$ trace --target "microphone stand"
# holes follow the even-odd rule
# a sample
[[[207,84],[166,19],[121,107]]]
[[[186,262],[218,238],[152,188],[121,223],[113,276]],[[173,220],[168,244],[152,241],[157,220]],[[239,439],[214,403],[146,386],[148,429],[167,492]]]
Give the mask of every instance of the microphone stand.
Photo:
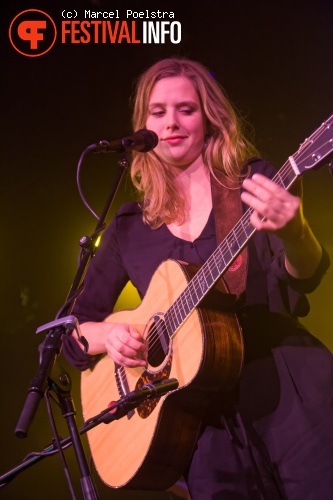
[[[159,398],[171,391],[177,389],[179,384],[177,379],[172,378],[145,385],[139,390],[135,390],[120,399],[109,407],[103,410],[97,415],[89,419],[78,432],[79,435],[83,435],[93,428],[103,423],[108,424],[125,416],[136,408],[144,401],[148,399]],[[30,453],[23,461],[23,462],[13,469],[0,477],[0,488],[4,486],[14,479],[16,475],[42,460],[59,452],[59,447],[55,444],[50,444],[41,452]],[[74,444],[71,435],[59,441],[59,445],[62,450]],[[65,392],[65,400],[70,393],[62,387],[58,386],[54,388],[60,400],[61,398],[60,394]],[[64,408],[67,407],[65,402]]]
[[[97,238],[103,231],[106,225],[105,221],[125,172],[129,165],[127,152],[123,151],[122,157],[118,162],[118,172],[111,191],[93,234],[80,240],[80,244],[83,250],[81,260],[65,303],[58,314],[58,319],[38,329],[36,333],[48,329],[45,340],[40,347],[40,363],[36,374],[30,384],[27,397],[18,421],[15,431],[16,436],[22,438],[26,437],[40,402],[48,388],[53,391],[57,387],[57,394],[62,412],[69,428],[70,440],[73,445],[80,472],[81,484],[84,499],[93,500],[98,499],[91,477],[86,457],[76,424],[74,407],[69,388],[70,383],[68,374],[63,374],[54,377],[52,371],[61,350],[63,336],[68,332],[68,325],[72,330],[75,326],[75,318],[69,315],[73,307],[75,300],[82,291],[84,277],[90,261],[95,251]],[[87,148],[81,158],[90,150]]]

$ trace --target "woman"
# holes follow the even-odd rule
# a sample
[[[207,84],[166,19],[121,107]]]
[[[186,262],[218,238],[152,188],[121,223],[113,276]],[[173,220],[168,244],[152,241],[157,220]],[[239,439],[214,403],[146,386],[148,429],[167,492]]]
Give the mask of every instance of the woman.
[[[152,152],[135,155],[131,171],[134,184],[142,195],[141,204],[129,203],[122,207],[105,233],[102,244],[91,264],[85,280],[85,290],[77,301],[74,313],[80,320],[82,333],[89,343],[88,354],[83,353],[73,339],[66,342],[65,354],[78,368],[85,369],[93,363],[96,355],[106,352],[117,364],[129,367],[146,365],[144,342],[134,327],[102,321],[110,314],[120,292],[130,279],[143,298],[155,269],[168,258],[199,264],[204,263],[214,250],[220,237],[248,206],[252,207],[251,223],[257,231],[246,249],[240,255],[225,276],[229,288],[237,297],[237,312],[244,336],[245,356],[243,371],[238,384],[226,395],[216,395],[207,412],[197,444],[186,474],[192,499],[301,499],[327,499],[333,496],[333,445],[332,356],[325,347],[299,324],[297,317],[308,314],[308,303],[304,294],[316,288],[329,265],[328,255],[315,238],[303,214],[299,186],[296,194],[289,193],[270,180],[275,172],[271,165],[254,157],[255,149],[244,137],[236,115],[218,84],[200,63],[184,59],[174,58],[160,61],[146,71],[138,82],[133,119],[134,129],[146,128],[156,132],[160,142]]]

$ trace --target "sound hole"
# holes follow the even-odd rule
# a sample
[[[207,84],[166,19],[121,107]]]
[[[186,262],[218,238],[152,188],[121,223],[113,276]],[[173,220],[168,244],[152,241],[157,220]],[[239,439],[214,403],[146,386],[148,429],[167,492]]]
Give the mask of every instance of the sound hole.
[[[164,360],[167,355],[169,348],[170,339],[166,327],[165,322],[161,316],[155,315],[152,323],[149,329],[147,338],[148,350],[148,362],[152,367],[156,367],[163,363]]]

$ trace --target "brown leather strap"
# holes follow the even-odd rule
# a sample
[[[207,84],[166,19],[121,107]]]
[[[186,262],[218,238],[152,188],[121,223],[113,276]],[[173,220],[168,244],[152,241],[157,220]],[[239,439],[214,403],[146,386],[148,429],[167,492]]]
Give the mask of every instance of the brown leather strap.
[[[217,243],[220,244],[240,219],[242,215],[242,208],[240,196],[240,188],[235,188],[235,183],[231,181],[221,172],[215,170],[214,172],[217,178],[222,184],[222,185],[211,175],[212,196],[216,231]],[[229,268],[223,277],[228,287],[229,291],[239,297],[245,290],[248,253],[246,247],[240,254]]]

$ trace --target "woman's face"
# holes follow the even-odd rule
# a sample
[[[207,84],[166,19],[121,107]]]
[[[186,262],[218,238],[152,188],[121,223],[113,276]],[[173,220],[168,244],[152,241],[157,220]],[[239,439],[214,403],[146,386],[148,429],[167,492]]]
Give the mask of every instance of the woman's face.
[[[154,150],[165,165],[174,166],[180,168],[185,168],[191,164],[201,155],[204,144],[205,132],[205,120],[197,93],[192,83],[188,78],[181,76],[167,77],[157,82],[153,88],[149,101],[148,110],[148,117],[146,123],[146,128],[153,131],[158,135],[159,141],[157,146]]]

